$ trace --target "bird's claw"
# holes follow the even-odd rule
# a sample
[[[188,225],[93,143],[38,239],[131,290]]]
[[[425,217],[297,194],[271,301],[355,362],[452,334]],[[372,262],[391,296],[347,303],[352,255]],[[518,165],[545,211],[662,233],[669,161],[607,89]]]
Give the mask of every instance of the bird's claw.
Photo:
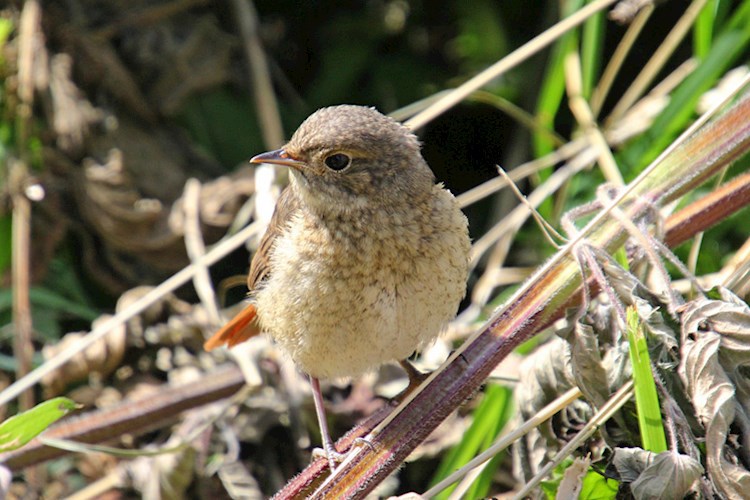
[[[343,461],[346,456],[346,453],[341,453],[332,448],[331,449],[315,447],[312,451],[312,456],[314,460],[324,458],[327,460],[331,473],[337,465]]]
[[[312,456],[314,460],[325,458],[328,462],[331,471],[333,471],[337,465],[341,463],[349,453],[341,453],[333,449],[328,449],[317,447],[312,450]],[[372,451],[375,451],[375,446],[365,438],[359,437],[353,440],[352,447],[357,446],[364,446],[368,448]]]

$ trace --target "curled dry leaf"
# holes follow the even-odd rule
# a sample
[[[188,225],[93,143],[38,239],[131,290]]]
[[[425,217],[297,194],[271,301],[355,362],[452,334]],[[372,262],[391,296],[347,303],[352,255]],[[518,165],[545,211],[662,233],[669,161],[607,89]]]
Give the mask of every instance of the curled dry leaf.
[[[161,279],[189,264],[184,242],[185,226],[183,202],[181,197],[186,174],[182,167],[189,162],[190,156],[171,140],[165,132],[154,131],[149,133],[125,120],[106,138],[100,139],[91,149],[106,161],[86,160],[83,175],[75,184],[78,203],[85,221],[104,245],[98,250],[114,270],[118,278],[109,282],[119,282],[126,286]],[[221,177],[202,186],[198,210],[201,229],[207,244],[213,243],[223,235],[239,209],[254,191],[253,175],[249,169],[241,169],[227,177]],[[101,282],[107,280],[98,276],[91,276]]]
[[[104,377],[113,372],[119,365],[123,357],[125,349],[125,327],[113,329],[111,333],[75,356],[56,371],[51,373],[42,379],[41,383],[45,390],[45,397],[49,398],[62,392],[69,383],[86,379],[91,373],[96,373]],[[68,333],[55,345],[46,345],[41,349],[45,361],[74,346],[86,334],[80,333]],[[94,328],[99,323],[108,321],[110,317],[105,315],[94,321]]]
[[[640,500],[653,499],[664,499],[683,498],[691,491],[703,472],[703,468],[698,461],[686,455],[666,451],[657,455],[647,467],[631,485],[631,491],[636,499]]]
[[[722,300],[699,299],[686,304],[682,309],[682,358],[679,368],[679,372],[699,422],[705,432],[706,471],[714,486],[720,494],[728,498],[742,498],[750,488],[750,473],[742,464],[742,451],[734,444],[730,434],[733,423],[747,422],[748,418],[744,405],[738,400],[735,385],[727,372],[733,374],[743,363],[748,348],[750,312],[747,305],[726,291],[719,291]]]
[[[515,398],[518,409],[517,423],[532,416],[557,397],[575,385],[570,363],[570,350],[568,344],[558,337],[554,337],[523,360],[521,364],[519,383],[515,392]],[[537,473],[548,457],[560,448],[560,440],[579,429],[592,415],[591,407],[585,401],[577,400],[556,416],[530,432],[526,436],[515,443],[513,449],[514,475],[524,478],[524,482]]]
[[[613,460],[613,464],[624,483],[631,483],[631,492],[636,499],[661,499],[682,498],[695,489],[694,485],[703,473],[704,469],[698,461],[686,455],[666,451],[656,455],[640,448],[615,448]]]
[[[602,258],[601,252],[593,249],[593,253],[607,281],[601,286],[610,286],[613,293],[602,293],[589,303],[586,314],[569,316],[566,326],[555,331],[560,338],[549,342],[527,359],[521,372],[521,380],[516,392],[518,405],[523,418],[527,418],[564,391],[575,385],[584,393],[586,401],[578,401],[560,415],[567,416],[568,427],[561,423],[566,421],[558,416],[540,428],[544,436],[556,438],[542,441],[534,430],[526,439],[525,464],[516,460],[515,466],[523,465],[526,470],[536,470],[546,454],[556,451],[568,433],[576,431],[588,420],[594,409],[602,406],[618,388],[622,387],[632,376],[628,341],[619,327],[611,300],[615,298],[624,304],[635,306],[649,336],[649,346],[655,364],[671,371],[674,366],[673,356],[677,349],[676,334],[665,321],[661,311],[666,310],[667,293],[655,293],[646,287],[633,275],[620,267],[610,258]],[[626,443],[638,442],[638,426],[634,413],[633,402],[628,402],[625,411],[617,412],[608,425],[600,429],[601,435],[611,448]],[[601,449],[594,444],[592,449],[600,453]]]
[[[738,400],[743,406],[746,413],[750,414],[750,381],[746,374],[742,372],[743,368],[750,366],[750,307],[730,291],[723,288],[718,288],[714,292],[721,300],[706,300],[693,302],[686,307],[683,317],[684,321],[684,328],[693,331],[700,331],[705,327],[721,335],[721,343],[719,351],[719,362],[736,387]]]
[[[579,320],[564,338],[569,342],[570,348],[572,371],[576,384],[589,402],[598,407],[604,404],[611,394],[609,385],[601,382],[608,380],[607,371],[604,365],[598,339],[594,331],[594,327]]]
[[[224,488],[231,498],[256,499],[261,500],[264,496],[257,481],[252,475],[245,465],[241,461],[237,460],[230,463],[226,463],[219,469],[218,474]]]

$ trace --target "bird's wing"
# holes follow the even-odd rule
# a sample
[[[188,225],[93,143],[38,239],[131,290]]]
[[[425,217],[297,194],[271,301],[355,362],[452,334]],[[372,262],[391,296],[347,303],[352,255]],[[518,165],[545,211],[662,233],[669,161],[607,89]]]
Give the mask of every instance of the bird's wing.
[[[277,238],[286,230],[289,220],[299,208],[299,199],[289,186],[282,191],[269,225],[251,262],[247,285],[251,292],[257,288],[270,274],[270,254]],[[204,349],[210,351],[223,345],[231,347],[259,334],[260,330],[257,319],[257,312],[255,304],[250,303],[231,320],[204,343]]]
[[[300,206],[299,198],[289,185],[282,192],[277,202],[273,216],[256,252],[251,262],[247,282],[248,290],[252,292],[267,278],[270,272],[270,258],[272,249],[278,236],[282,234],[287,228],[290,219],[296,213]]]

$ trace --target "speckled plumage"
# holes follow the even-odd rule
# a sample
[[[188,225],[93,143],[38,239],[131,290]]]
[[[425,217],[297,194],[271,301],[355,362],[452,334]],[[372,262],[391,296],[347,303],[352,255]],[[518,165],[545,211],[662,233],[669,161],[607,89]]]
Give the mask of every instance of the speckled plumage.
[[[282,195],[271,227],[254,259],[248,283],[261,325],[305,372],[316,378],[353,377],[387,362],[401,360],[436,337],[455,314],[465,292],[469,246],[467,222],[453,196],[438,183],[420,153],[418,141],[404,126],[370,108],[355,106],[336,106],[319,110],[307,118],[280,154],[293,163],[291,183]],[[352,160],[348,167],[338,172],[327,167],[324,160],[334,154],[344,154]]]

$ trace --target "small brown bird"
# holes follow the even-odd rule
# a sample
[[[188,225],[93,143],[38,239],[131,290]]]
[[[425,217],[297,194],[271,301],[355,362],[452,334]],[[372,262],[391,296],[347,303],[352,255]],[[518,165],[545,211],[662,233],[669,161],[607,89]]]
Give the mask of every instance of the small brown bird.
[[[253,157],[251,163],[270,163],[291,167],[291,181],[278,200],[272,220],[251,263],[248,281],[250,304],[204,344],[208,351],[226,343],[230,347],[263,331],[268,333],[310,378],[324,445],[331,470],[339,458],[327,429],[319,383],[320,378],[354,377],[390,361],[399,361],[413,380],[417,372],[404,360],[416,350],[435,339],[454,316],[465,293],[470,245],[466,219],[451,193],[435,182],[433,173],[421,155],[419,141],[405,126],[371,108],[345,105],[320,109],[306,119],[283,148]]]

